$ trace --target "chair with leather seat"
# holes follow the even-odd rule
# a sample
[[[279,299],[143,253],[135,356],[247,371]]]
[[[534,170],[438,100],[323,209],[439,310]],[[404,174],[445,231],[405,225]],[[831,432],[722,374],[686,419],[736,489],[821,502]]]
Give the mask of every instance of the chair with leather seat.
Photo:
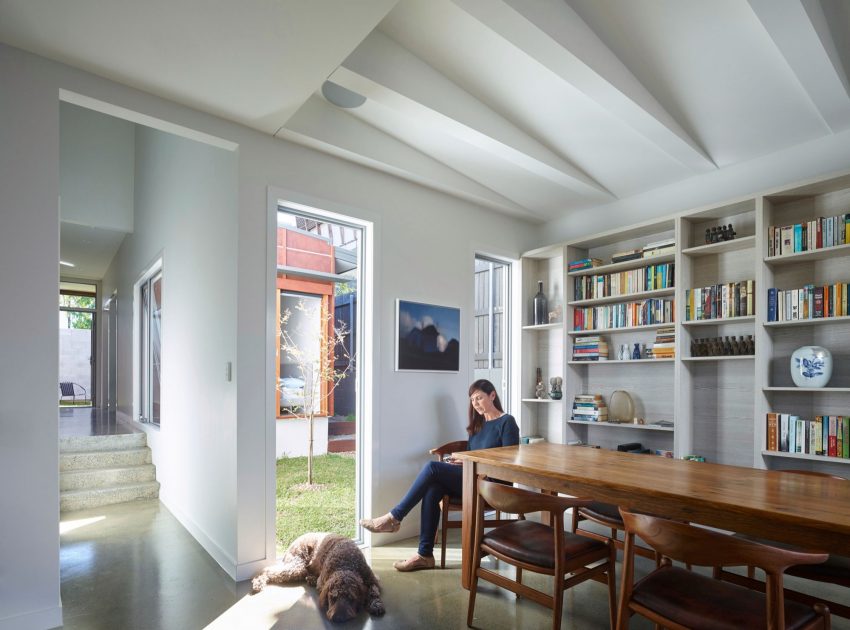
[[[493,482],[481,476],[478,480],[475,501],[475,529],[467,625],[472,626],[479,578],[553,609],[553,630],[559,630],[561,623],[564,591],[591,578],[608,584],[610,621],[612,629],[615,623],[616,597],[615,562],[617,550],[608,542],[602,542],[564,530],[564,513],[568,509],[589,504],[589,500],[578,499],[533,492]],[[548,517],[548,525],[528,520],[517,520],[497,527],[485,533],[484,513],[487,505],[504,512],[525,514],[543,511]],[[554,576],[554,585],[552,595],[542,592],[522,583],[523,570]],[[481,566],[482,556],[491,556],[516,567],[516,579],[512,580],[505,575]]]
[[[623,521],[617,505],[597,501],[593,501],[588,505],[573,510],[572,527],[575,533],[602,541],[610,540],[617,549],[624,549],[624,540],[619,539],[618,532],[624,531]],[[609,536],[580,527],[581,521],[589,521],[610,529]],[[647,558],[656,559],[656,555],[654,551],[645,547],[637,545],[634,553]]]
[[[444,495],[440,502],[441,512],[440,528],[436,534],[435,541],[439,540],[441,548],[440,568],[445,568],[445,563],[447,543],[447,533],[449,529],[458,529],[462,527],[462,521],[449,519],[450,513],[462,513],[462,498],[456,498],[449,495]],[[468,450],[468,440],[460,440],[450,442],[430,450],[430,454],[435,455],[438,461],[444,461],[454,453]],[[493,517],[485,519],[485,526],[492,527],[510,522],[514,518],[503,518],[497,510]]]
[[[766,628],[770,630],[802,630],[830,628],[829,609],[821,603],[810,606],[783,597],[783,573],[789,566],[817,564],[826,560],[827,554],[794,551],[765,545],[692,525],[621,509],[626,535],[617,629],[622,630],[628,628],[630,616],[636,613],[663,627],[676,629],[735,630],[742,628]],[[672,565],[672,559],[698,566],[749,565],[760,567],[767,574],[767,589],[763,593]],[[635,535],[639,537],[662,556],[661,566],[634,584]]]
[[[829,555],[828,559],[822,564],[791,566],[784,573],[797,577],[823,583],[829,583],[850,588],[850,558],[836,555]],[[785,593],[786,598],[802,602],[810,605],[820,601],[826,604],[832,614],[850,619],[850,607],[846,604],[786,588]],[[715,572],[715,576],[723,580],[758,590],[763,592],[765,588],[765,583],[755,578],[754,567],[750,566],[746,577],[718,567]],[[821,472],[804,470],[784,470],[782,474],[804,475],[836,479],[843,481],[849,481],[842,477]],[[737,534],[738,537],[788,549],[799,549],[794,546]]]

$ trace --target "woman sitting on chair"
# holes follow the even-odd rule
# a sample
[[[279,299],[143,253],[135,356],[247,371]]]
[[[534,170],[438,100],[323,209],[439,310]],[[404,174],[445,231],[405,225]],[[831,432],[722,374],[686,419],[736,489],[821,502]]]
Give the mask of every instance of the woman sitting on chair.
[[[419,546],[417,554],[407,560],[394,562],[394,567],[399,571],[412,571],[435,568],[435,561],[433,555],[434,541],[440,518],[440,501],[445,494],[455,498],[461,498],[463,472],[459,462],[440,462],[432,461],[425,465],[404,497],[390,512],[378,518],[361,520],[360,524],[369,531],[377,533],[397,532],[402,520],[418,503],[422,502]],[[472,450],[515,445],[519,444],[519,429],[513,416],[504,412],[496,390],[490,381],[482,379],[475,382],[469,387],[469,402],[468,449]]]

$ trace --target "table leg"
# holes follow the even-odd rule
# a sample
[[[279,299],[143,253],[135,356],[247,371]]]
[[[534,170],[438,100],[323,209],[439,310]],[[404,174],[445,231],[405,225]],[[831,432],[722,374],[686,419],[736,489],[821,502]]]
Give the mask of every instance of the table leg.
[[[475,484],[477,473],[477,464],[466,459],[463,464],[462,516],[462,553],[461,584],[463,588],[468,590],[471,584],[472,552],[472,547],[474,543],[473,527],[475,515],[474,510],[476,489]]]

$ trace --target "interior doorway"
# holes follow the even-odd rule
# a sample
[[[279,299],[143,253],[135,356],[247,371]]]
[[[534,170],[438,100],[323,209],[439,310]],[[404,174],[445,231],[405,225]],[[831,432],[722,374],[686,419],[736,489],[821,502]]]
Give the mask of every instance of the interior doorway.
[[[60,285],[59,306],[59,349],[60,353],[59,370],[59,407],[90,407],[96,405],[96,399],[97,315],[97,285],[80,282],[61,281]]]
[[[359,364],[364,281],[364,227],[355,222],[280,203],[277,207],[275,297],[277,320],[275,412],[276,500],[276,544],[279,555],[294,538],[308,531],[328,531],[356,539],[362,538],[357,522],[362,512],[361,501],[363,410],[362,376]]]

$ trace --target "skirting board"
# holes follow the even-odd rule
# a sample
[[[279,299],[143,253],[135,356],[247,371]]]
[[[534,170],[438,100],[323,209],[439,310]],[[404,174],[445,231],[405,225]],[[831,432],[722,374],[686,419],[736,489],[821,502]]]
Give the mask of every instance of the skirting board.
[[[54,628],[63,625],[62,605],[54,607],[20,614],[0,619],[0,630],[43,630],[46,628]]]

